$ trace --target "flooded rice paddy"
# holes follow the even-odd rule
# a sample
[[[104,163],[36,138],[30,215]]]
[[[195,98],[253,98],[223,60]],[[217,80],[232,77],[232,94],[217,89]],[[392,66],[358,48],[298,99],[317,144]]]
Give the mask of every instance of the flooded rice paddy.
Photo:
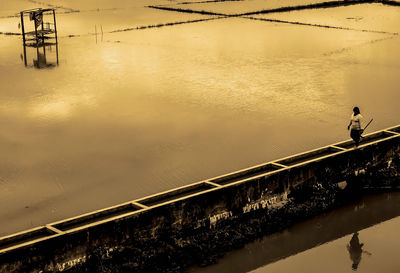
[[[382,129],[399,123],[400,43],[398,34],[400,27],[399,7],[375,3],[245,16],[230,17],[163,10],[146,7],[151,5],[227,14],[248,13],[288,6],[315,4],[323,1],[233,1],[183,4],[178,1],[149,0],[132,1],[24,0],[0,1],[0,147],[1,153],[0,176],[0,235],[8,234],[194,182],[348,138],[346,127],[353,106],[358,104],[365,119],[375,118],[368,131]],[[38,57],[43,61],[44,49],[23,48],[18,12],[25,9],[56,6],[58,46],[45,46],[47,69],[37,69]]]

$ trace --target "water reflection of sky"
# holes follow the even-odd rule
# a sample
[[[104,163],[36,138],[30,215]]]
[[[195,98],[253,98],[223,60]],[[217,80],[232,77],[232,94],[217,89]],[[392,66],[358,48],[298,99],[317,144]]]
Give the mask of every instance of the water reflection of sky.
[[[0,148],[4,157],[0,170],[0,219],[9,219],[2,227],[0,234],[28,228],[214,176],[348,138],[346,128],[353,104],[358,104],[366,118],[373,117],[375,121],[370,127],[371,131],[398,124],[398,88],[399,41],[397,37],[385,34],[273,23],[239,18],[223,19],[165,27],[104,34],[103,41],[88,33],[94,31],[94,24],[108,30],[158,23],[192,20],[210,17],[146,9],[150,16],[127,16],[129,10],[108,10],[101,21],[102,12],[87,11],[92,7],[111,8],[110,1],[91,2],[57,1],[67,7],[88,10],[84,12],[59,15],[58,29],[65,34],[59,41],[59,67],[49,70],[26,69],[20,57],[23,49],[20,36],[0,36],[0,125]],[[19,18],[0,18],[0,27],[17,26]],[[127,2],[117,0],[115,7],[127,8]],[[78,30],[80,37],[64,37]]]
[[[342,238],[289,258],[250,272],[258,273],[277,272],[290,272],[303,273],[319,272],[323,271],[329,273],[344,272],[397,272],[400,265],[397,258],[397,251],[399,247],[399,241],[394,239],[400,227],[400,217],[396,218],[373,227],[360,231],[357,236],[361,245],[358,250],[355,246],[351,246],[353,234],[348,235]]]

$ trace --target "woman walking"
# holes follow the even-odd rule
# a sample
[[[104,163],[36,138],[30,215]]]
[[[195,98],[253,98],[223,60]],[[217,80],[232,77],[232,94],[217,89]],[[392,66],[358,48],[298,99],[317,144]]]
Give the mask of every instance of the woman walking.
[[[350,122],[348,126],[348,130],[350,130],[350,135],[353,140],[354,140],[356,147],[358,147],[360,141],[361,135],[363,132],[363,130],[361,128],[361,121],[363,117],[362,116],[358,107],[354,107],[353,110],[353,114],[352,114]],[[350,129],[351,127],[351,131]]]

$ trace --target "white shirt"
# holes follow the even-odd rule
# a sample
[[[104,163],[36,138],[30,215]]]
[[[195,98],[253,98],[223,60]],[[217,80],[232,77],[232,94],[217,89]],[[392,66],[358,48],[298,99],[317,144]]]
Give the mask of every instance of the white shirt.
[[[351,117],[351,129],[356,130],[361,130],[361,121],[363,118],[361,114],[356,114],[358,115],[354,116],[354,112]]]

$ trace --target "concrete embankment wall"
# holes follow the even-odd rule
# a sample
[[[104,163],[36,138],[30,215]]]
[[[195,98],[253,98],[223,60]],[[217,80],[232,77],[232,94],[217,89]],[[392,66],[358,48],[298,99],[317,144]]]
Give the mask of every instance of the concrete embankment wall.
[[[398,186],[398,181],[391,184],[378,179],[380,176],[390,178],[393,165],[398,170],[400,159],[400,125],[366,135],[359,148],[354,149],[352,141],[346,141],[270,162],[161,193],[128,202],[101,210],[56,222],[34,229],[0,238],[0,272],[60,271],[84,262],[97,248],[106,249],[107,256],[137,242],[154,242],[163,237],[173,234],[187,233],[193,231],[218,229],[218,223],[257,211],[275,211],[285,206],[291,193],[300,188],[312,185],[342,185],[354,183],[364,183],[369,187]]]

